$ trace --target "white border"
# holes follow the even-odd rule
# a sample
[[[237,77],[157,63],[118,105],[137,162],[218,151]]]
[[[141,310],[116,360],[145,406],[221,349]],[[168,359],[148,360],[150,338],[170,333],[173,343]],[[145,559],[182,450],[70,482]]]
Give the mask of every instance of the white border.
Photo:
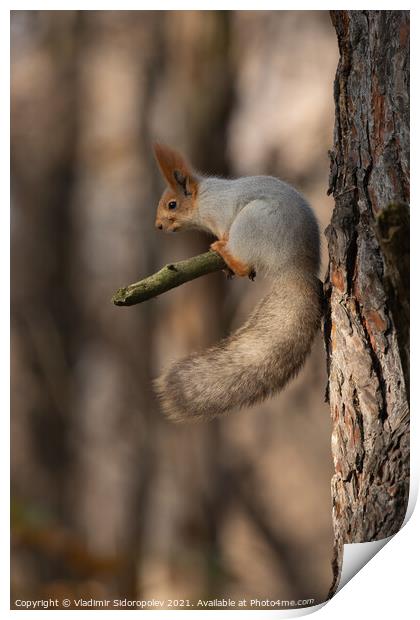
[[[343,589],[319,612],[319,617],[326,619],[340,616],[340,620],[353,619],[357,614],[381,616],[384,620],[403,616],[412,618],[418,606],[415,595],[418,587],[415,570],[411,568],[416,562],[416,552],[420,547],[420,518],[418,509],[402,531],[396,535],[378,557],[374,558],[362,571],[351,580],[351,586]],[[25,2],[10,2],[0,10],[0,43],[2,50],[0,67],[3,91],[0,101],[0,119],[3,139],[1,170],[4,199],[1,212],[0,243],[1,258],[0,262],[3,296],[9,285],[9,258],[10,254],[9,237],[10,222],[8,205],[10,193],[10,160],[8,142],[10,132],[9,113],[9,63],[5,61],[9,56],[10,37],[9,26],[9,11],[31,9],[61,10],[76,9],[111,10],[145,10],[151,8],[149,3],[129,1],[121,2],[107,2],[61,3],[45,1],[39,3]],[[1,421],[3,489],[3,493],[9,493],[9,439],[10,427],[8,417],[10,405],[9,378],[9,347],[3,344],[2,351],[2,378],[3,414]],[[163,10],[219,10],[279,10],[278,2],[258,2],[258,9],[249,2],[217,2],[185,3],[173,2],[153,2],[153,8]],[[411,215],[412,245],[412,273],[419,274],[419,244],[414,237],[414,232],[420,231],[418,175],[414,174],[411,202],[416,206]],[[414,421],[411,426],[412,465],[411,484],[411,503],[417,494],[419,474],[419,458],[417,450],[419,443],[419,425]],[[270,615],[274,617],[294,617],[304,610],[284,611],[224,611],[206,612],[206,618],[234,617],[239,614],[252,614],[254,618]],[[2,553],[3,566],[1,584],[1,610],[14,616],[25,612],[9,611],[9,592],[10,574],[8,554]],[[330,3],[321,2],[314,6],[306,2],[296,2],[291,9],[296,10],[312,10],[349,9],[348,3],[338,3],[332,8]],[[2,343],[9,342],[10,325],[8,304],[3,299],[0,324]],[[412,58],[417,50],[417,9],[411,9],[411,38]],[[3,549],[9,549],[9,518],[7,509],[1,511],[2,523]],[[415,61],[412,65],[412,109],[418,109],[417,86],[417,69]],[[415,123],[412,128],[412,150],[415,171],[417,161],[418,130]],[[385,10],[396,9],[394,2],[371,2],[368,9]],[[418,367],[418,346],[412,346],[411,368],[413,378]],[[184,612],[154,611],[143,611],[142,614],[151,614],[157,619]],[[419,403],[419,383],[412,379],[412,402]],[[418,320],[412,322],[412,344],[419,342]],[[418,291],[413,280],[412,293],[412,307],[418,309]],[[113,610],[106,612],[110,619],[127,612]],[[367,6],[356,2],[352,10],[365,10]],[[193,619],[204,612],[191,611],[188,617]],[[77,617],[90,611],[68,611]],[[34,616],[45,617],[44,611],[33,611]],[[290,8],[282,5],[281,10]],[[58,610],[57,614],[66,613]]]

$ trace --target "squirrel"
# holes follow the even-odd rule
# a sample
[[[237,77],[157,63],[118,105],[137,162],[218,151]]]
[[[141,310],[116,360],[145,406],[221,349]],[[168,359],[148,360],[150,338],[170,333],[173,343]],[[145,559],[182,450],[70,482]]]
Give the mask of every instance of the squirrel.
[[[202,353],[194,354],[175,363],[154,382],[165,415],[175,421],[210,419],[259,402],[280,390],[301,368],[309,352],[315,335],[320,326],[322,311],[322,299],[318,274],[320,259],[320,241],[318,223],[312,210],[301,194],[287,183],[270,176],[255,176],[227,179],[201,175],[193,169],[180,153],[166,145],[153,144],[154,154],[167,187],[159,200],[155,225],[166,233],[196,228],[212,234],[218,239],[209,247],[221,256],[234,276],[254,278],[260,272],[272,280],[272,290],[258,305],[244,325],[229,337]]]

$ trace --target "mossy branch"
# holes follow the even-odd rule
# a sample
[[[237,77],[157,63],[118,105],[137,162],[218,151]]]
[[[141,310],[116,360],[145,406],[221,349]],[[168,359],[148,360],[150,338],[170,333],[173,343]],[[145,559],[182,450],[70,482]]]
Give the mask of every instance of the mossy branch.
[[[212,251],[209,251],[191,258],[167,265],[154,274],[140,281],[117,290],[112,299],[113,303],[118,306],[128,306],[144,302],[182,284],[207,274],[221,270],[227,267],[220,255]]]

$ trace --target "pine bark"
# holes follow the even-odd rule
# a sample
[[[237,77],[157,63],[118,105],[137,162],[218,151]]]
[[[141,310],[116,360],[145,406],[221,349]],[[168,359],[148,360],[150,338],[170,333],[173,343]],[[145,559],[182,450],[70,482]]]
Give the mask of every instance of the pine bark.
[[[326,302],[325,336],[329,377],[328,392],[333,426],[332,445],[335,473],[332,480],[333,517],[335,544],[333,592],[339,582],[343,544],[378,540],[398,532],[405,517],[409,486],[409,415],[408,410],[409,368],[409,100],[409,11],[331,11],[332,21],[337,33],[340,56],[334,88],[336,110],[334,147],[331,153],[330,189],[335,199],[334,213],[326,232],[329,251],[329,266],[325,284]]]

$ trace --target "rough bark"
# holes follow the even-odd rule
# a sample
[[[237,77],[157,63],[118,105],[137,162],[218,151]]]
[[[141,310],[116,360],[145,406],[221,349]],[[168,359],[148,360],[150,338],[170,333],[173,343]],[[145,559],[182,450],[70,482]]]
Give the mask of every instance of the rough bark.
[[[332,20],[337,32],[340,55],[334,90],[336,113],[334,147],[331,156],[330,192],[335,196],[335,206],[331,222],[326,232],[329,251],[329,266],[325,286],[328,310],[325,325],[325,333],[329,376],[328,393],[333,423],[332,446],[335,470],[332,481],[333,521],[335,537],[334,590],[339,580],[343,543],[363,542],[381,539],[397,532],[404,519],[408,499],[409,479],[408,340],[409,286],[408,282],[409,120],[409,11],[332,11]]]

